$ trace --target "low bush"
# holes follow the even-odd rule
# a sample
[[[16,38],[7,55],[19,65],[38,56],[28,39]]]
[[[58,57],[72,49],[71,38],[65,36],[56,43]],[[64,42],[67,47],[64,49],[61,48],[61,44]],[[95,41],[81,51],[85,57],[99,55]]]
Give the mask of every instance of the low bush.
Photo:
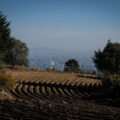
[[[120,89],[120,75],[118,74],[107,74],[109,75],[105,75],[103,79],[103,84],[105,87],[109,87],[112,91],[112,96],[115,97],[113,98],[120,97],[120,91],[119,93]]]
[[[103,79],[103,83],[104,85],[109,87],[113,87],[117,85],[120,85],[120,75],[118,74],[107,74],[109,75],[105,75]]]
[[[0,90],[4,90],[2,89],[7,90],[11,90],[13,88],[14,82],[13,78],[9,75],[1,73],[0,74]]]

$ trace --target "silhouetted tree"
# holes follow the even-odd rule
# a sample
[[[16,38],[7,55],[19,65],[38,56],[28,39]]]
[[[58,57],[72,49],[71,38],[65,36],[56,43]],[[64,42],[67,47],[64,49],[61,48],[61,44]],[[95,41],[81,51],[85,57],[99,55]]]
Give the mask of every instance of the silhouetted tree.
[[[26,45],[26,44],[21,41],[14,38],[11,38],[11,41],[13,46],[11,50],[7,52],[7,55],[6,53],[5,58],[8,58],[4,60],[6,64],[16,65],[20,65],[29,66],[28,60],[27,55],[28,57],[28,49]]]
[[[8,22],[6,16],[4,15],[0,12],[0,63],[1,65],[3,61],[5,64],[16,65],[23,65],[28,66],[28,61],[27,57],[28,53],[28,49],[25,43],[24,43],[19,40],[14,39],[16,38],[11,38],[10,34],[10,30],[9,25],[10,27],[10,22]]]
[[[120,43],[114,42],[116,43],[113,43],[109,40],[107,44],[103,50],[102,52],[101,50],[95,51],[95,53],[93,58],[93,62],[95,63],[96,68],[100,71],[104,73],[120,73]]]
[[[7,21],[6,16],[4,16],[0,11],[0,51],[2,54],[11,49],[12,48],[11,44],[10,35],[10,27],[9,29],[10,22]]]
[[[69,60],[65,62],[64,69],[65,72],[73,72],[77,73],[80,72],[78,61],[74,59],[69,59]]]

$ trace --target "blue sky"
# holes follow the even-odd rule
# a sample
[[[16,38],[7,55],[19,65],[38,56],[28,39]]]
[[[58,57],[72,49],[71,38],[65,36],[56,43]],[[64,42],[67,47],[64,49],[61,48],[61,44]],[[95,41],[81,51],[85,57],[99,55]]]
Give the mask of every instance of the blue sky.
[[[120,0],[0,0],[0,11],[7,16],[9,22],[10,20],[11,22],[11,35],[27,43],[28,47],[42,47],[62,49],[79,50],[87,51],[91,50],[95,50],[99,48],[102,49],[105,45],[106,44],[108,39],[111,39],[111,41],[115,42],[120,42]]]

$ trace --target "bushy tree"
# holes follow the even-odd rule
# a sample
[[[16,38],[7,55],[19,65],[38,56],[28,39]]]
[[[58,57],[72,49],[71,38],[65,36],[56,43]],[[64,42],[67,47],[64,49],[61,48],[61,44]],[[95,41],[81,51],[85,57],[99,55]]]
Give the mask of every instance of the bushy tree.
[[[114,42],[116,43],[113,43],[109,40],[104,49],[103,50],[102,52],[101,50],[95,51],[95,53],[93,58],[93,62],[95,63],[96,68],[100,71],[104,73],[118,73],[119,75],[120,71],[120,43]]]
[[[65,72],[73,72],[77,73],[80,72],[78,61],[74,59],[69,59],[69,60],[65,62],[64,69]]]
[[[10,34],[10,30],[9,25],[10,27],[10,22],[8,22],[6,16],[4,15],[0,12],[0,65],[1,65],[3,61],[5,64],[16,65],[23,65],[28,66],[28,61],[27,57],[28,53],[28,49],[25,43],[21,42],[20,40],[16,40],[16,39],[11,37]]]
[[[21,65],[28,66],[28,57],[27,59],[28,53],[28,49],[26,45],[26,44],[21,41],[14,38],[11,38],[12,46],[13,46],[11,50],[7,52],[7,55],[6,53],[5,58],[8,58],[4,60],[6,64],[17,65]]]
[[[2,52],[2,54],[6,52],[11,49],[12,45],[11,47],[10,33],[10,27],[9,29],[10,22],[7,21],[6,16],[4,16],[0,11],[0,52]]]

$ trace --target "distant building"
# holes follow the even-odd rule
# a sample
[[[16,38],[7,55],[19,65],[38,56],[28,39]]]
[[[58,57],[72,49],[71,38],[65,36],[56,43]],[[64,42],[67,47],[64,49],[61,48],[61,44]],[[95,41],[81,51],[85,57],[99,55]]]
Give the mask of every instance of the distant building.
[[[51,67],[49,68],[54,69],[54,66],[55,64],[53,60],[51,60],[50,65]]]

